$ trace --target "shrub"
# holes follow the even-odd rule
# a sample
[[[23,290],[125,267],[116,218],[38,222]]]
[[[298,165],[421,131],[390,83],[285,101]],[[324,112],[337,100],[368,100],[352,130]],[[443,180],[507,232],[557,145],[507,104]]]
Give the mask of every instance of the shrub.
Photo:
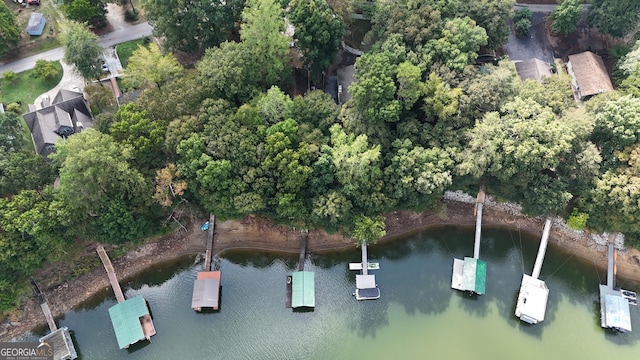
[[[32,71],[32,76],[36,78],[43,78],[47,80],[50,80],[58,76],[59,72],[54,62],[40,59],[36,61],[36,63],[33,73]]]
[[[523,38],[529,36],[530,29],[532,25],[530,20],[528,19],[519,19],[515,24],[515,32],[517,37]]]
[[[5,110],[9,112],[13,112],[17,114],[21,114],[22,112],[20,104],[14,102],[7,105]]]
[[[12,85],[17,77],[17,75],[14,71],[10,70],[7,70],[9,71],[4,72],[2,76],[2,80],[11,83]]]
[[[515,12],[514,17],[514,23],[517,23],[519,20],[526,19],[530,21],[532,15],[532,11],[527,7],[523,7]]]
[[[583,230],[586,225],[589,216],[587,213],[579,212],[575,207],[567,221],[567,225],[571,228],[577,230]]]
[[[139,19],[138,12],[136,9],[126,9],[124,13],[124,17],[126,21],[131,21],[133,22],[138,20]]]

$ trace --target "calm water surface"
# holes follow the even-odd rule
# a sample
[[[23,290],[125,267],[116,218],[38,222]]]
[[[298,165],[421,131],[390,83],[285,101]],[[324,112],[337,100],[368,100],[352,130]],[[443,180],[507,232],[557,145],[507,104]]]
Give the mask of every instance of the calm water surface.
[[[541,274],[551,291],[545,321],[533,327],[522,323],[513,315],[523,269],[531,274],[539,241],[513,230],[484,229],[480,256],[488,262],[486,295],[474,299],[449,288],[453,258],[473,254],[473,229],[447,227],[430,230],[390,244],[369,247],[369,259],[380,262],[381,269],[375,272],[382,295],[380,300],[358,302],[351,296],[355,283],[355,273],[348,270],[347,262],[359,260],[359,250],[327,255],[310,255],[305,268],[316,272],[316,307],[314,312],[295,312],[284,307],[285,279],[295,266],[295,257],[250,252],[227,254],[221,263],[223,289],[220,312],[197,314],[190,307],[193,282],[203,263],[194,264],[192,258],[151,270],[123,286],[127,297],[143,294],[149,302],[158,334],[152,338],[152,343],[144,342],[120,351],[106,310],[116,302],[112,292],[108,290],[57,321],[72,330],[81,359],[433,359],[637,359],[640,354],[640,310],[632,305],[632,333],[620,334],[600,329],[599,322],[598,283],[607,276],[590,262],[581,262],[550,245]],[[622,287],[640,291],[638,284],[623,282]]]

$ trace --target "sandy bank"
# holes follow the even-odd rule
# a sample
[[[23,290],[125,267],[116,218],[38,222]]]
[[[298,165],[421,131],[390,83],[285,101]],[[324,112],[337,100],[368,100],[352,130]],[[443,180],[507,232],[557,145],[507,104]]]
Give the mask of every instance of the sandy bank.
[[[175,260],[186,255],[202,254],[205,250],[206,234],[199,228],[204,220],[189,224],[188,230],[149,240],[122,256],[112,260],[120,281],[124,281],[154,265]],[[214,246],[214,254],[233,249],[252,249],[298,253],[300,231],[281,226],[275,226],[267,220],[251,217],[238,221],[217,222]],[[392,212],[385,215],[387,234],[380,242],[387,242],[434,226],[447,225],[475,225],[472,200],[463,198],[442,201],[443,209],[437,212],[414,213],[409,211]],[[53,314],[57,317],[92,297],[96,293],[109,287],[108,279],[103,268],[100,266],[70,282],[59,284],[53,283],[47,275],[52,272],[52,268],[44,269],[34,276],[44,289]],[[604,269],[606,265],[605,246],[596,244],[588,233],[571,230],[556,221],[551,232],[551,242],[577,257],[593,262]],[[515,205],[488,202],[484,207],[483,224],[490,226],[506,226],[538,236],[542,233],[544,218],[531,219],[522,216]],[[19,317],[0,323],[0,341],[6,341],[46,323],[39,306],[33,298],[24,304]],[[353,240],[344,238],[338,234],[328,234],[323,231],[309,231],[308,250],[312,252],[334,251],[354,247]],[[640,282],[640,253],[636,250],[625,250],[618,255],[618,276]],[[86,248],[87,256],[96,256],[94,243]]]

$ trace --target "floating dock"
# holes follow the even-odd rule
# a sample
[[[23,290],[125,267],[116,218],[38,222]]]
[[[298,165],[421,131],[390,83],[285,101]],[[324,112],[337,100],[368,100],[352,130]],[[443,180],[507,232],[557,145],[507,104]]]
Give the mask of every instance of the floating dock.
[[[42,343],[47,342],[53,350],[53,360],[72,360],[77,358],[77,354],[69,331],[67,327],[57,328],[46,299],[36,282],[32,279],[32,283],[36,296],[37,296],[46,319],[51,332],[38,340]]]
[[[515,311],[515,315],[523,321],[532,324],[536,324],[544,320],[548,298],[549,290],[544,281],[538,279],[546,251],[551,227],[551,219],[547,218],[545,224],[541,241],[534,266],[534,268],[531,276],[524,274],[522,280]]]
[[[118,281],[112,264],[103,246],[98,246],[96,249],[107,273],[118,302],[108,310],[117,340],[120,349],[124,349],[137,342],[145,339],[149,341],[152,336],[156,334],[156,330],[151,317],[147,303],[143,296],[138,296],[131,299],[125,299]]]
[[[304,271],[304,265],[306,257],[306,251],[308,239],[308,230],[303,230],[300,239],[300,249],[297,267],[297,270],[287,277],[286,288],[286,295],[285,306],[288,308],[315,308],[315,277],[314,272]]]
[[[616,255],[613,244],[609,244],[608,251],[608,260],[607,283],[606,285],[599,284],[600,298],[601,327],[606,328],[610,328],[622,332],[628,332],[632,331],[629,304],[637,305],[637,296],[635,292],[618,288],[615,287],[615,277],[616,269],[615,265]]]
[[[219,310],[221,281],[221,271],[211,271],[211,263],[213,248],[213,244],[215,229],[215,216],[210,213],[210,218],[206,225],[208,225],[207,242],[206,247],[204,271],[198,272],[194,285],[192,296],[192,302],[191,307],[196,311],[200,311],[204,308],[210,308],[214,310]]]
[[[362,261],[361,263],[349,263],[349,270],[360,270],[362,274],[356,275],[356,288],[353,294],[357,300],[374,300],[380,298],[380,291],[375,280],[375,275],[369,274],[367,270],[379,269],[379,263],[368,263],[367,244],[363,241],[361,245]]]
[[[486,271],[487,265],[485,261],[479,259],[481,234],[483,204],[485,200],[485,194],[484,189],[481,189],[477,196],[475,209],[476,217],[476,226],[474,248],[474,258],[466,257],[463,259],[454,259],[452,277],[451,287],[457,290],[469,292],[473,294],[482,295],[485,293],[486,283]]]

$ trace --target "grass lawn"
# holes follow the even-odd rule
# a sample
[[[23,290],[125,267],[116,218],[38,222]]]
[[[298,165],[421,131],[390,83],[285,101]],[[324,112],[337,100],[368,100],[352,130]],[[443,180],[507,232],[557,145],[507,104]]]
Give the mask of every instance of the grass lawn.
[[[28,104],[33,104],[37,97],[55,87],[61,80],[63,73],[62,67],[59,61],[54,62],[59,76],[49,80],[35,78],[31,76],[34,70],[29,70],[24,72],[18,73],[14,82],[10,83],[3,81],[0,87],[0,101],[6,105],[12,103],[21,103],[20,109],[22,113],[26,112]],[[29,148],[33,151],[33,144],[30,132],[23,118],[22,120],[23,128],[23,135]]]
[[[148,38],[144,38],[122,43],[117,46],[117,53],[123,67],[126,68],[129,59],[134,51],[140,46],[146,46],[150,42]]]
[[[53,4],[53,0],[41,0],[41,5],[24,7],[10,0],[4,0],[4,2],[16,15],[18,26],[21,30],[21,38],[17,47],[11,50],[7,56],[13,58],[22,58],[61,46],[57,38],[59,20],[63,20],[63,16]],[[43,13],[46,17],[47,21],[43,32],[41,36],[30,36],[25,31],[29,18],[33,12]]]

